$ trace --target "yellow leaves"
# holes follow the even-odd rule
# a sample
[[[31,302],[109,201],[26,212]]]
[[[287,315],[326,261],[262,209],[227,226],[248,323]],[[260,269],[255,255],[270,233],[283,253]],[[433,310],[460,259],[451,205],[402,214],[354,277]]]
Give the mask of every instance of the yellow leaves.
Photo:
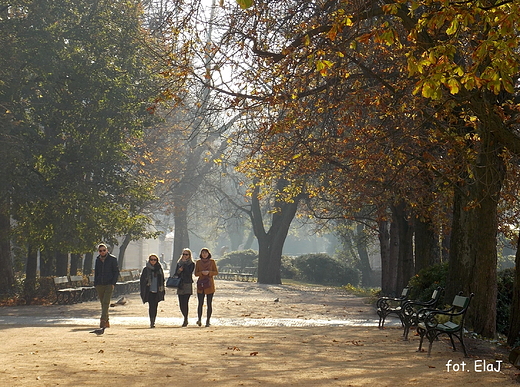
[[[316,68],[316,69],[322,76],[326,76],[328,72],[328,69],[333,67],[334,63],[334,62],[327,60],[316,60],[315,64]]]
[[[338,32],[338,28],[337,24],[334,24],[327,34],[328,38],[332,41],[334,41],[336,37]]]
[[[375,37],[375,41],[378,43],[382,43],[388,46],[390,46],[396,44],[400,47],[402,47],[401,46],[398,35],[395,29],[393,28],[387,28],[382,32]]]
[[[388,14],[396,15],[401,6],[402,5],[395,3],[391,3],[393,4],[386,4],[382,6],[383,11]]]
[[[343,20],[343,24],[346,26],[351,26],[353,25],[352,16],[348,15],[349,16],[345,16]]]
[[[456,78],[450,78],[446,83],[451,94],[455,95],[456,94],[460,91],[461,86],[459,82]]]
[[[452,35],[456,33],[458,31],[459,27],[459,20],[456,18],[454,18],[451,23],[449,27],[447,28],[446,32],[448,35]]]
[[[254,2],[253,0],[236,0],[239,5],[242,9],[246,9],[252,7]]]

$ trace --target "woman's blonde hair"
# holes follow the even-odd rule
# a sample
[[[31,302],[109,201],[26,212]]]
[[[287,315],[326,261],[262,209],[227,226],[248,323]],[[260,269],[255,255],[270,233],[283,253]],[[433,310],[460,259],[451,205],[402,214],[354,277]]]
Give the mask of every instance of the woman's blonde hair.
[[[184,248],[182,251],[184,254],[184,252],[188,252],[189,254],[189,260],[190,262],[194,262],[193,259],[192,251],[188,248]],[[182,253],[181,255],[177,262],[181,262],[182,258]]]

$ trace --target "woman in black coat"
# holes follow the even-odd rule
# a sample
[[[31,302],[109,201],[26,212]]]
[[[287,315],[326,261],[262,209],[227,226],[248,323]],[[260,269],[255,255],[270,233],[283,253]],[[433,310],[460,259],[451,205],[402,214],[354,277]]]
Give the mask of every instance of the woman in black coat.
[[[195,265],[192,256],[191,249],[185,248],[175,267],[174,274],[178,275],[181,279],[181,284],[177,290],[179,302],[179,306],[184,319],[182,326],[185,327],[188,325],[188,313],[189,299],[193,292],[193,273]]]
[[[157,314],[158,304],[159,302],[164,300],[165,290],[164,282],[165,283],[163,270],[156,254],[151,254],[145,267],[142,272],[140,279],[140,293],[143,303],[148,302],[149,306],[150,328],[155,328],[155,322]]]

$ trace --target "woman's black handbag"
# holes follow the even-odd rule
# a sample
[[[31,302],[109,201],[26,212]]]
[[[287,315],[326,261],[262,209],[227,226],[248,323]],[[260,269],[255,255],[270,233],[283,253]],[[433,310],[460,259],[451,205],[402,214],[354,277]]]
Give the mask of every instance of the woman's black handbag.
[[[168,278],[166,283],[166,287],[171,288],[179,288],[181,285],[181,278],[177,276],[173,276],[175,277],[170,277]]]

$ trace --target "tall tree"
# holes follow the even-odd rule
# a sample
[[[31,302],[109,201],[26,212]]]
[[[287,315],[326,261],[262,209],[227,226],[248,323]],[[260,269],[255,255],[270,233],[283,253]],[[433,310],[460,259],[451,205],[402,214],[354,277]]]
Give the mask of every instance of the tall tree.
[[[418,193],[428,191],[434,196],[444,189],[462,196],[455,200],[454,211],[452,245],[459,247],[449,255],[452,264],[461,268],[451,272],[463,275],[463,281],[450,278],[448,289],[453,292],[455,284],[461,284],[464,291],[478,293],[470,314],[470,321],[476,331],[486,336],[495,336],[497,207],[506,168],[503,149],[518,154],[520,138],[516,129],[517,115],[518,34],[519,4],[514,1],[486,6],[479,3],[405,2],[375,3],[312,1],[257,2],[253,8],[230,15],[232,30],[227,43],[241,45],[245,62],[249,57],[258,59],[242,74],[249,85],[251,101],[264,97],[271,105],[284,106],[285,118],[274,125],[265,124],[266,133],[277,133],[290,147],[277,146],[273,154],[282,154],[299,162],[305,175],[326,151],[337,150],[328,160],[362,160],[344,152],[345,147],[319,147],[326,141],[301,135],[300,127],[323,128],[330,132],[329,142],[343,140],[354,149],[371,149],[369,142],[359,142],[366,138],[374,138],[384,152],[374,152],[387,163],[382,169],[394,184],[388,193],[395,196],[387,205],[400,205],[403,201],[413,207],[424,201]],[[388,139],[393,132],[401,134],[384,148],[377,135]],[[421,172],[431,174],[420,185],[413,182]],[[431,190],[431,176],[436,178],[438,192]],[[460,121],[467,130],[465,136],[457,129]],[[323,96],[313,101],[311,110],[309,100],[310,95]],[[339,136],[346,128],[352,132],[348,137]],[[270,82],[270,88],[260,87],[267,78]],[[319,125],[330,123],[333,118],[338,125]],[[366,111],[371,113],[370,119],[364,119]],[[280,153],[285,147],[293,152]],[[322,189],[329,190],[329,184],[324,184]],[[439,139],[448,139],[444,146]]]
[[[143,193],[146,183],[128,172],[131,165],[130,155],[132,139],[139,135],[151,117],[147,110],[155,91],[153,71],[143,48],[145,35],[141,27],[141,10],[138,2],[65,0],[52,2],[38,0],[26,1],[13,1],[0,16],[5,39],[9,44],[1,50],[9,50],[11,60],[2,74],[0,104],[9,108],[2,115],[2,132],[10,130],[12,139],[24,145],[25,155],[22,161],[12,151],[7,157],[13,167],[5,182],[12,217],[17,220],[18,243],[30,245],[31,249],[57,249],[61,254],[72,253],[81,254],[90,250],[98,240],[112,238],[121,233],[121,225],[131,217],[130,207]]]

